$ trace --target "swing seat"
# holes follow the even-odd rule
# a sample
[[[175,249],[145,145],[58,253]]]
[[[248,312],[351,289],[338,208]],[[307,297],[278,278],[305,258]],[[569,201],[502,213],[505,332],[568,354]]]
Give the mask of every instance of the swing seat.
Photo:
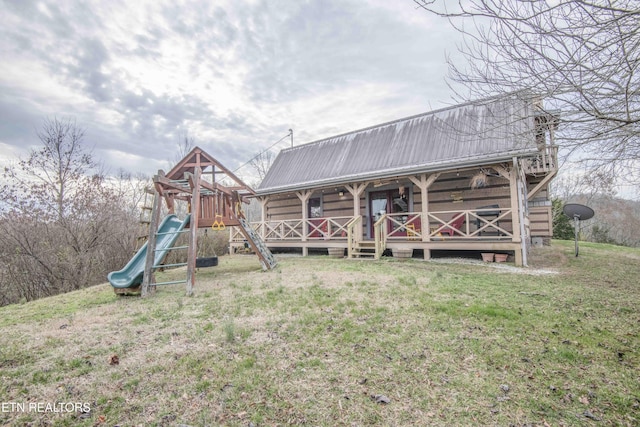
[[[221,214],[215,214],[215,219],[211,227],[213,231],[219,231],[227,229]]]
[[[218,265],[218,258],[219,257],[215,256],[213,257],[209,257],[197,258],[196,261],[196,268],[199,268],[214,267]]]

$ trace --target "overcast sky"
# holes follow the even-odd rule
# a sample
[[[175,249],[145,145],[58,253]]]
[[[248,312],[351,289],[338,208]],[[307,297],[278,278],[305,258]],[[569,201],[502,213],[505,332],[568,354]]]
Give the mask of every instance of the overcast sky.
[[[152,174],[159,168],[167,169],[176,160],[178,138],[186,133],[195,138],[196,144],[233,170],[293,130],[296,145],[452,104],[451,93],[445,82],[447,53],[453,53],[460,37],[443,21],[417,8],[412,0],[298,0],[126,1],[58,1],[0,0],[0,162],[6,163],[39,144],[35,133],[45,118],[72,118],[86,130],[86,141],[95,147],[94,155],[114,171],[120,168]],[[288,138],[276,148],[286,148],[289,142]],[[241,177],[251,172],[241,169]]]

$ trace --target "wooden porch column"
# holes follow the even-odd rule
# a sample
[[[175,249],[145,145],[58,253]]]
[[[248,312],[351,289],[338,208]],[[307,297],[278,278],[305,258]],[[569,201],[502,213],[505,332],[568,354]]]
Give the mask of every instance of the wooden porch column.
[[[519,207],[519,216],[518,217],[521,253],[521,263],[518,265],[527,266],[528,264],[528,253],[530,242],[530,221],[528,208],[527,185],[525,174],[521,164],[518,158],[513,157],[514,173],[516,176],[516,183],[517,203]]]
[[[493,167],[501,176],[509,180],[511,208],[512,212],[511,216],[512,220],[512,243],[521,243],[522,241],[520,222],[520,206],[518,194],[518,182],[517,159],[514,159],[511,170],[508,170],[503,167],[497,166]],[[523,265],[523,258],[522,245],[518,245],[519,249],[514,251],[515,255],[515,263],[518,267]]]
[[[260,231],[261,236],[264,240],[265,236],[265,225],[267,217],[267,205],[269,201],[269,197],[267,196],[263,196],[265,197],[259,197],[257,200],[259,201],[261,208],[261,215],[260,220],[261,222]]]
[[[413,176],[409,177],[412,183],[420,188],[421,192],[421,207],[422,205],[421,215],[422,241],[427,243],[430,239],[429,215],[428,198],[428,189],[437,179],[440,175],[440,173],[435,173],[430,175],[422,174],[416,177]],[[430,249],[424,248],[424,259],[426,260],[430,259]]]
[[[359,184],[355,183],[350,185],[346,185],[345,187],[353,197],[354,202],[353,217],[361,216],[360,202],[360,198],[366,187],[367,187],[368,183],[361,183]],[[363,236],[363,228],[361,227],[357,232],[356,240],[362,240]]]
[[[305,242],[307,241],[308,229],[308,211],[307,204],[309,199],[313,192],[313,190],[305,190],[296,192],[296,194],[302,203],[302,231],[303,229],[302,241]],[[302,249],[302,256],[308,256],[308,248],[305,244]]]

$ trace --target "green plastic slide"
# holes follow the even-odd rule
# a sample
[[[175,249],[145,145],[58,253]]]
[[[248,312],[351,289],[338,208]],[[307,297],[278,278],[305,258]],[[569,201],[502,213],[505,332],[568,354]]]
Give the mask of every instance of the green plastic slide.
[[[125,288],[136,287],[142,283],[143,276],[148,247],[148,243],[145,243],[122,270],[110,272],[107,277],[111,285],[115,288]],[[189,223],[191,215],[187,215],[184,220],[180,220],[176,215],[170,214],[164,218],[159,227],[158,231],[154,261],[154,265],[160,263],[175,242],[180,233]]]

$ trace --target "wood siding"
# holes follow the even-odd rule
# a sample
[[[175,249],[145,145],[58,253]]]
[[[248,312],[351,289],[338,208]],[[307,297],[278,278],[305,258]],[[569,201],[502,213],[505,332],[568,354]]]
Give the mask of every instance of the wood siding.
[[[548,183],[537,192],[529,203],[529,211],[531,231],[531,237],[551,237],[553,232],[552,209]],[[535,187],[542,179],[542,177],[529,177],[527,182],[529,190]]]
[[[532,237],[552,237],[552,210],[551,206],[542,206],[540,207],[530,207],[529,212],[531,232]]]
[[[509,180],[499,176],[489,176],[484,187],[472,189],[470,185],[473,175],[480,170],[467,170],[443,174],[433,183],[428,192],[429,204],[429,212],[439,212],[473,210],[492,205],[497,205],[502,209],[511,209]],[[411,195],[409,206],[409,212],[422,212],[421,190],[406,178],[398,177],[397,182],[376,186],[371,182],[360,198],[360,211],[363,217],[363,235],[368,236],[370,231],[368,202],[370,192],[391,189],[401,186],[408,188]],[[353,215],[353,202],[351,194],[342,187],[318,189],[310,198],[322,197],[322,217],[340,217]],[[266,221],[292,220],[302,218],[302,202],[293,192],[270,197],[266,210]],[[551,237],[551,209],[546,198],[548,188],[543,188],[529,205],[531,236]],[[512,218],[506,218],[500,221],[500,227],[512,233]],[[540,178],[528,177],[528,188],[532,188],[539,182]],[[452,213],[442,214],[444,220],[449,220]],[[438,223],[432,221],[429,227],[435,227]],[[343,195],[338,194],[342,189]]]

